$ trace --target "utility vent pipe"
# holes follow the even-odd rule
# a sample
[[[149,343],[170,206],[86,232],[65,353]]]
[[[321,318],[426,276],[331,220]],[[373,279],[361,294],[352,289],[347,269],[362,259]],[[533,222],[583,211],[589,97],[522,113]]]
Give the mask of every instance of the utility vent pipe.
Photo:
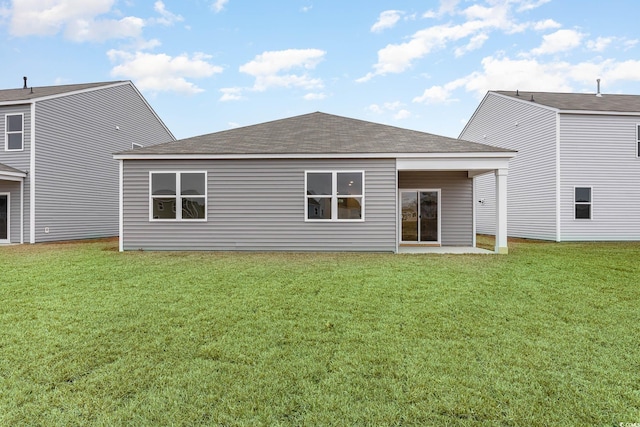
[[[600,91],[600,80],[599,78],[595,81],[597,81],[597,91],[596,95],[597,97],[601,97],[602,95]]]

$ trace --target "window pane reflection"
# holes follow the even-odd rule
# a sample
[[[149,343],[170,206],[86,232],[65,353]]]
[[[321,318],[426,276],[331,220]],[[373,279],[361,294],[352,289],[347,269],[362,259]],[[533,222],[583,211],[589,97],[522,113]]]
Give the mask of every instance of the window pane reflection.
[[[307,173],[307,195],[332,195],[332,173]]]
[[[362,195],[362,173],[337,173],[337,195]]]
[[[152,195],[176,195],[176,173],[153,173],[152,176]]]
[[[308,219],[331,219],[331,200],[330,196],[325,198],[308,198],[308,212],[307,210]]]
[[[205,198],[195,197],[186,197],[182,199],[182,219],[205,219]]]
[[[153,219],[176,219],[176,198],[153,198],[152,202],[153,204]]]
[[[362,200],[361,198],[347,197],[338,198],[338,219],[362,219],[362,210],[361,206]]]

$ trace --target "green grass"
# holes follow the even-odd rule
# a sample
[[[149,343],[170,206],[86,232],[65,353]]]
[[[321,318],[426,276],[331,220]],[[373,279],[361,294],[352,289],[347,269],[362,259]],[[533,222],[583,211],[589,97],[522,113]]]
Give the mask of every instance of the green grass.
[[[187,253],[117,252],[117,241],[0,247],[0,426],[40,425],[44,426],[261,425],[394,425],[485,426],[616,425],[640,421],[640,243],[597,243],[569,244],[511,241],[509,255],[447,255],[224,253]]]

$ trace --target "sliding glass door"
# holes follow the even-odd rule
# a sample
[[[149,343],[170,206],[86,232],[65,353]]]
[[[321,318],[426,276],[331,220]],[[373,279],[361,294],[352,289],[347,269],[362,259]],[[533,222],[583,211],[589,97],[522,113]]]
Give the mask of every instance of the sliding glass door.
[[[402,219],[401,230],[401,243],[440,243],[440,190],[400,190],[401,206],[401,215]]]

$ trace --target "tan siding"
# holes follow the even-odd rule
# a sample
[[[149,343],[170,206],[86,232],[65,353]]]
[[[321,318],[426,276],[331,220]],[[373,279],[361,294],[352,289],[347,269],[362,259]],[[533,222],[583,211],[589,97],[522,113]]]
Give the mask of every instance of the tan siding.
[[[637,156],[636,126],[640,121],[640,117],[589,115],[568,115],[561,115],[561,224],[562,240],[640,240],[640,160]],[[574,220],[574,190],[576,186],[592,186],[592,220]]]
[[[47,241],[112,236],[118,235],[118,179],[119,175],[118,162],[113,159],[113,153],[131,148],[132,142],[147,145],[173,140],[169,134],[140,97],[129,84],[38,102],[36,108],[36,241]],[[45,227],[49,227],[49,234],[44,234]]]
[[[441,242],[443,246],[469,246],[473,245],[472,186],[472,180],[467,177],[467,172],[418,172],[400,171],[399,176],[399,188],[422,189],[441,189]]]
[[[394,251],[396,231],[395,197],[396,193],[395,162],[390,160],[333,160],[329,161],[307,160],[266,160],[124,161],[124,249],[171,250],[285,250],[308,251]],[[365,170],[365,222],[319,223],[304,222],[305,191],[304,186],[304,172],[311,170]],[[208,222],[191,223],[149,222],[149,173],[156,170],[206,170],[208,174]]]
[[[517,156],[509,162],[508,189],[508,236],[556,240],[556,113],[533,103],[525,103],[492,94],[488,94],[460,138],[504,148],[517,150]],[[493,174],[487,174],[476,178],[476,199],[485,199],[485,206],[477,205],[477,232],[493,234],[495,231],[495,178]]]

